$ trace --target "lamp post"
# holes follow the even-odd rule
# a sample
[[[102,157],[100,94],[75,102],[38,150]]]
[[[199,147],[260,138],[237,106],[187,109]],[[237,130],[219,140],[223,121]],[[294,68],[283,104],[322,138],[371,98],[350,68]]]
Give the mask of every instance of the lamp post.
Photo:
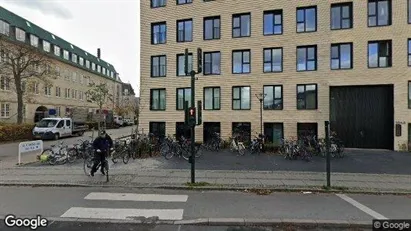
[[[260,102],[260,135],[264,134],[263,133],[263,124],[262,115],[263,101],[266,96],[266,94],[260,93],[259,94],[255,94],[255,95]]]

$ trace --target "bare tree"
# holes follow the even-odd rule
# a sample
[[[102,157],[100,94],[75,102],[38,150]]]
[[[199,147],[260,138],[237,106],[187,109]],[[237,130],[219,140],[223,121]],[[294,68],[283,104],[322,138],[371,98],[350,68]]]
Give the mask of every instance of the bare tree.
[[[103,112],[102,110],[104,105],[111,100],[112,100],[113,96],[113,95],[109,93],[109,90],[106,83],[94,84],[96,83],[90,83],[89,87],[91,88],[85,93],[87,97],[89,102],[95,103],[99,108],[99,115],[98,130],[101,131],[101,121],[103,117]]]
[[[29,97],[30,90],[34,89],[37,82],[43,82],[46,87],[52,85],[52,79],[56,78],[55,72],[51,70],[51,62],[47,55],[41,50],[28,44],[21,43],[10,40],[4,36],[0,36],[0,75],[7,84],[14,83],[10,88],[17,94],[17,123],[19,124],[23,123],[23,119],[24,97],[27,97],[27,101],[30,103]]]

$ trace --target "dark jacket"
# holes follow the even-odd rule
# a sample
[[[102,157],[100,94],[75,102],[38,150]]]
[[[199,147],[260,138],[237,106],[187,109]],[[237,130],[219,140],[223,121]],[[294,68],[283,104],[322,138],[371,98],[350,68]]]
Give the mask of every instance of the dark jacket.
[[[102,151],[106,151],[113,147],[113,142],[110,136],[106,134],[106,137],[104,138],[100,137],[100,136],[95,139],[93,143],[93,147],[95,150],[100,149]]]

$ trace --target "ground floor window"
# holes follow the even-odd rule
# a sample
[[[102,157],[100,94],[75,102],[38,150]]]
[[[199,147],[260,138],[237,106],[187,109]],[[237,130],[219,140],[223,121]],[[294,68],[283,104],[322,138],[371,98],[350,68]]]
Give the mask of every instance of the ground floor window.
[[[213,133],[219,133],[221,136],[221,123],[219,122],[204,122],[203,129],[203,143],[205,143],[211,140],[213,136],[212,137]]]
[[[275,146],[279,146],[281,145],[281,141],[284,137],[283,131],[284,133],[283,123],[264,123],[264,134],[266,138],[266,142],[268,143],[272,143]]]
[[[10,104],[6,103],[2,103],[1,106],[1,110],[0,108],[1,112],[0,117],[3,118],[9,118],[10,116]]]
[[[249,122],[233,122],[232,125],[232,137],[237,136],[239,136],[239,141],[242,142],[249,143],[251,140],[251,123]]]
[[[157,137],[164,138],[166,134],[166,123],[164,122],[150,122],[149,125],[149,133],[151,133],[155,135]]]
[[[308,136],[313,137],[313,136],[317,137],[318,135],[318,124],[316,123],[297,123],[297,131],[298,139],[304,138]]]
[[[183,136],[188,139],[192,138],[191,137],[191,134],[190,127],[185,125],[184,122],[176,122],[176,138],[179,139]]]

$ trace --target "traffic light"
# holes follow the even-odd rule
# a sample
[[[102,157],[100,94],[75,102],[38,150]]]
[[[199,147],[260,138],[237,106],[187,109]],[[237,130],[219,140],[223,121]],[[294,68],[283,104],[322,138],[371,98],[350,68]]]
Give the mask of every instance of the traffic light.
[[[201,125],[202,123],[202,102],[200,99],[197,103],[198,113],[197,125]]]
[[[189,123],[191,126],[195,126],[196,122],[196,108],[194,107],[190,107],[189,110]]]
[[[198,48],[197,51],[197,62],[198,60],[197,64],[198,68],[197,68],[198,70],[197,71],[198,73],[202,73],[203,65],[202,57],[203,53],[201,48]]]

